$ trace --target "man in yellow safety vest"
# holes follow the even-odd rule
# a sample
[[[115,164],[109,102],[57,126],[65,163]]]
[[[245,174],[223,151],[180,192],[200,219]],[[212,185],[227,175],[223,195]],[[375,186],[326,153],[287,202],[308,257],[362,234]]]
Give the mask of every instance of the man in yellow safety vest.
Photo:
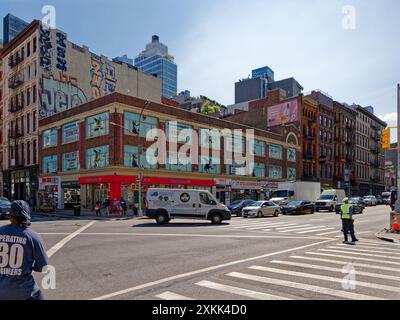
[[[343,243],[348,244],[355,245],[355,242],[359,240],[355,236],[354,228],[353,211],[353,206],[349,203],[349,199],[348,198],[344,198],[343,200],[344,204],[342,204],[341,208],[342,230],[344,234],[344,239]],[[352,240],[350,243],[348,240],[348,233],[350,233]]]

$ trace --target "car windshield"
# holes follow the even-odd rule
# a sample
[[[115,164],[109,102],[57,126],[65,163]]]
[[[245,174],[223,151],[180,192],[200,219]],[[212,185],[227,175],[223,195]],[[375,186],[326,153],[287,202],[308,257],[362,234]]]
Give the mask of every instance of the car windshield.
[[[321,195],[320,200],[332,200],[334,199],[334,195]]]
[[[297,206],[301,205],[302,201],[290,201],[288,204],[288,206]]]
[[[250,205],[256,207],[260,207],[266,202],[262,201],[258,201],[253,203]]]

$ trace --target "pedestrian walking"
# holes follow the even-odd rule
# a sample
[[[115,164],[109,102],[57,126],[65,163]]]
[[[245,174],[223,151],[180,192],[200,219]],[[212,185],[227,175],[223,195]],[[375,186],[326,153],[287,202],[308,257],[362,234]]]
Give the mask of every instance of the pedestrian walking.
[[[126,215],[127,209],[127,204],[124,198],[121,195],[120,202],[121,208],[124,215]]]
[[[355,242],[360,241],[356,238],[354,228],[353,210],[353,206],[349,203],[349,199],[348,198],[344,198],[343,200],[344,204],[342,204],[341,209],[342,230],[344,235],[344,239],[343,243],[348,244],[355,245]],[[350,243],[348,240],[348,234],[350,233],[352,241]]]
[[[32,275],[33,271],[38,272],[43,272],[48,263],[48,259],[42,238],[35,232],[29,228],[31,217],[31,211],[28,204],[24,201],[19,200],[12,202],[10,210],[10,224],[0,227],[1,268],[0,277],[0,300],[43,300],[44,297]]]
[[[133,205],[133,215],[134,217],[138,216],[138,209],[135,203]]]
[[[110,214],[110,210],[111,202],[110,204],[110,199],[109,197],[105,199],[103,203],[103,208],[106,210],[105,213],[108,217]]]
[[[95,209],[96,216],[101,216],[101,204],[99,200],[97,202],[96,200]]]

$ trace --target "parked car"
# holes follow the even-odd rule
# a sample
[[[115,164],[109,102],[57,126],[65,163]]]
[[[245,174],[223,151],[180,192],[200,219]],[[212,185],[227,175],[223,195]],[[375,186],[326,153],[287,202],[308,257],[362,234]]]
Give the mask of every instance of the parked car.
[[[362,197],[350,197],[349,200],[350,202],[355,203],[360,206],[361,206],[364,210],[366,206],[364,201]]]
[[[11,203],[7,198],[4,198],[0,199],[0,219],[9,219],[10,217],[10,213]]]
[[[247,218],[248,217],[256,217],[260,218],[264,216],[271,215],[278,217],[280,213],[280,206],[271,201],[256,201],[258,202],[254,202],[251,206],[243,208],[242,213],[243,217]]]
[[[279,206],[283,206],[289,202],[290,200],[286,197],[274,197],[276,198],[272,198],[268,201],[270,201],[278,205]]]
[[[297,200],[292,200],[294,201],[290,201],[287,205],[283,206],[281,210],[284,215],[289,214],[308,213],[313,214],[315,211],[315,205],[313,202],[304,200],[305,201]]]
[[[366,206],[375,206],[377,205],[377,201],[376,197],[372,195],[368,195],[368,196],[363,197],[363,200]]]
[[[247,207],[252,205],[252,204],[256,201],[247,199],[248,200],[238,200],[234,201],[229,205],[227,206],[229,210],[230,210],[232,215],[241,216],[242,216],[242,211],[244,207]]]
[[[377,205],[382,205],[383,204],[383,200],[382,196],[378,195],[376,197],[377,201]]]
[[[344,190],[340,189],[335,189],[331,190],[324,190],[321,195],[319,199],[315,202],[316,208],[317,213],[321,210],[327,210],[330,212],[334,212],[335,210],[336,204],[341,203],[344,198],[346,197],[345,192]]]
[[[353,207],[353,214],[362,214],[365,207],[361,199],[362,198],[350,198],[349,201],[350,205],[351,203]],[[340,215],[342,203],[336,205],[336,213]]]
[[[383,204],[387,205],[391,204],[390,203],[391,192],[383,192],[382,194]]]

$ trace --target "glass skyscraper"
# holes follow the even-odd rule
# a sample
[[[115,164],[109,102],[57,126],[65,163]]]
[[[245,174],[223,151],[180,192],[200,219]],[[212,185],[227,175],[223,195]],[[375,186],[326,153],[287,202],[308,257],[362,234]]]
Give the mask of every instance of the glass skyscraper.
[[[155,75],[162,80],[163,92],[163,96],[167,98],[173,98],[177,93],[177,66],[174,61],[174,57],[168,54],[168,47],[159,42],[159,37],[155,34],[152,38],[152,42],[146,45],[146,49],[139,54],[135,59],[135,66],[140,69],[145,73],[149,75]]]
[[[3,39],[4,45],[5,45],[11,41],[14,37],[28,26],[28,23],[21,19],[11,14],[7,14],[3,19]]]

